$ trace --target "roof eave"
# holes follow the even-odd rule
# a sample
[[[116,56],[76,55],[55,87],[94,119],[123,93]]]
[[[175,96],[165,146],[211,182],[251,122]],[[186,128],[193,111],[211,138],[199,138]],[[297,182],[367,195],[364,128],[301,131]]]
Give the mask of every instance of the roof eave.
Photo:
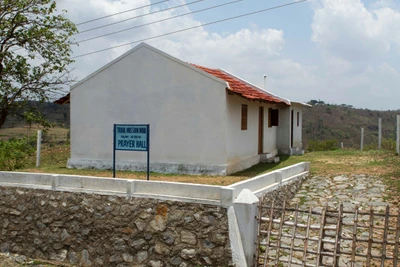
[[[243,98],[248,100],[249,101],[259,101],[265,103],[281,105],[291,106],[285,102],[281,101],[281,102],[267,100],[259,98],[249,98],[239,93],[234,91],[228,87],[226,88],[229,94],[236,95]]]
[[[303,102],[295,101],[291,101],[291,103],[296,104],[297,104],[308,107],[314,107],[311,105]]]
[[[229,75],[230,75],[243,82],[247,84],[252,87],[253,87],[274,97],[281,100],[283,103],[289,106],[291,105],[291,101],[290,100],[276,95],[259,87],[258,86],[251,83],[229,72],[223,69],[218,69],[223,72],[224,72]],[[265,101],[269,102],[267,100],[263,100]],[[277,102],[272,102],[274,103],[276,103]],[[262,100],[264,99],[259,99]],[[273,101],[270,101],[271,102]]]

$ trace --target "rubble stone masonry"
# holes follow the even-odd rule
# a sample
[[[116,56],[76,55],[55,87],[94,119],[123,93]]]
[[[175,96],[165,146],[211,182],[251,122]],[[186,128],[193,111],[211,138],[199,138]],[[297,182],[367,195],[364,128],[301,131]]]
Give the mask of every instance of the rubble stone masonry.
[[[36,189],[5,187],[0,187],[0,252],[10,252],[37,258],[59,261],[79,266],[149,266],[153,267],[170,266],[232,266],[232,260],[228,228],[227,210],[218,206],[141,198],[131,198],[96,194],[64,192]]]

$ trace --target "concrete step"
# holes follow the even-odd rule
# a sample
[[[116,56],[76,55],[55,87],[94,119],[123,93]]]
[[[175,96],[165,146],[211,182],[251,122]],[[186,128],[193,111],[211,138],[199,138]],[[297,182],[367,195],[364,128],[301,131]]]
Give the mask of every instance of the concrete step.
[[[279,156],[273,156],[275,157],[266,158],[262,158],[261,157],[260,162],[265,163],[278,163],[280,160]]]
[[[277,155],[278,154],[278,150],[276,149],[268,153],[266,153],[260,154],[260,162],[268,162],[269,160],[273,160]]]
[[[278,163],[280,160],[279,156],[275,156],[275,157],[268,159],[267,163]]]
[[[304,155],[304,150],[300,148],[291,148],[290,151],[291,155]]]

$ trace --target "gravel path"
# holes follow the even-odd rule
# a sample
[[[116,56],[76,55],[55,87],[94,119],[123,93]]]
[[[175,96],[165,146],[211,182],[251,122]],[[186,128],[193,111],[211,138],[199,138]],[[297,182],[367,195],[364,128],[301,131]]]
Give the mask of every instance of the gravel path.
[[[384,213],[387,207],[391,203],[385,202],[388,196],[386,192],[386,187],[382,181],[377,177],[365,175],[341,175],[343,176],[327,177],[317,176],[311,177],[303,183],[302,187],[291,201],[290,206],[294,206],[299,203],[299,210],[308,210],[311,206],[314,211],[321,211],[326,204],[330,210],[338,210],[341,202],[345,211],[353,211],[358,207],[359,211],[369,211],[371,205],[376,213]],[[340,244],[340,251],[347,251],[351,255],[353,244],[352,240],[354,231],[353,227],[355,218],[354,214],[344,213],[343,220],[342,236],[350,240],[342,240]],[[369,214],[365,214],[358,217],[358,226],[365,226],[365,228],[357,228],[356,237],[363,239],[368,239],[370,234],[368,227],[370,222],[370,218]],[[375,216],[374,229],[372,237],[377,240],[382,240],[384,229],[384,216]],[[305,243],[303,239],[294,239],[294,246],[300,250],[293,253],[294,260],[300,263],[303,257],[303,250]],[[356,254],[367,255],[368,250],[368,246],[367,242],[356,242],[355,247]],[[351,266],[351,256],[341,255],[339,259],[339,267]],[[324,243],[324,250],[330,251],[334,251],[335,247],[335,239],[330,237],[324,237],[333,243]],[[372,244],[372,255],[382,256],[382,244]],[[297,222],[301,224],[306,224],[308,219],[308,212],[298,213]],[[310,220],[312,226],[319,226],[321,219],[321,215],[311,215]],[[365,266],[366,261],[366,257],[356,257],[354,267],[360,267]],[[327,221],[328,225],[335,227],[337,223],[337,217],[330,217]],[[293,227],[282,227],[282,232],[292,236],[293,234]],[[323,263],[329,266],[333,264],[333,257],[323,257]],[[280,241],[289,247],[292,241],[290,237],[284,237]],[[317,250],[318,242],[309,241],[308,245],[311,250]],[[306,262],[315,264],[316,256],[308,254]],[[306,236],[305,228],[300,229],[296,229],[296,236]],[[315,231],[310,231],[310,237],[314,237],[317,241],[320,235],[319,230]],[[387,246],[387,256],[393,256],[394,246]],[[388,241],[395,241],[395,233],[388,231]],[[391,205],[391,213],[397,214],[398,205]],[[385,261],[383,266],[393,266],[393,261]],[[373,260],[373,266],[380,266],[380,260]],[[280,259],[288,259],[290,255],[280,254]],[[293,221],[295,216],[291,213],[286,220]],[[395,221],[390,219],[389,227],[395,227]],[[335,236],[335,231],[327,231],[328,235]],[[276,257],[276,251],[271,251],[270,255]]]

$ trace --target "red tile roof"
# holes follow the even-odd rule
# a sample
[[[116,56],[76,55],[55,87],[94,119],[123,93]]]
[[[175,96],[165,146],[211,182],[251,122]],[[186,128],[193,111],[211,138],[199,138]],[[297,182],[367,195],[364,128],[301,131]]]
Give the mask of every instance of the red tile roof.
[[[260,100],[275,103],[282,103],[290,105],[290,102],[284,99],[279,98],[255,86],[245,82],[238,78],[234,76],[219,69],[212,69],[197,65],[191,63],[191,65],[216,77],[229,83],[229,87],[227,89],[245,98],[252,100]]]
[[[55,101],[54,102],[54,103],[62,105],[65,104],[70,103],[70,93],[68,93],[68,94]]]
[[[229,84],[228,90],[250,100],[258,100],[265,101],[273,103],[283,103],[290,106],[290,102],[288,100],[280,98],[269,93],[234,76],[230,74],[219,69],[212,69],[201,66],[194,64],[190,64],[193,66],[213,76],[225,81]],[[69,93],[58,100],[54,101],[54,103],[61,104],[65,104],[70,102],[70,95]]]

